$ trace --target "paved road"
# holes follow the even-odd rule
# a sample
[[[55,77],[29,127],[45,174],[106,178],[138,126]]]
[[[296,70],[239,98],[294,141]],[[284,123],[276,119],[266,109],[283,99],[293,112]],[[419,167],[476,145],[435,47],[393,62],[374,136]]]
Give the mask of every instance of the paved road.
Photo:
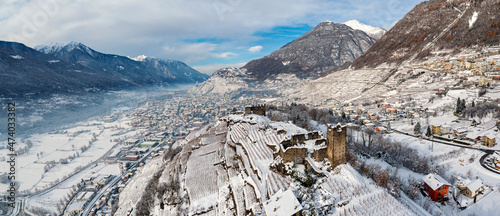
[[[480,163],[482,167],[490,171],[495,173],[500,174],[500,170],[493,168],[487,165],[484,161],[487,157],[491,155],[493,152],[489,153],[488,153],[484,155],[480,158]]]
[[[90,215],[90,209],[91,211],[93,207],[94,209],[95,204],[98,200],[102,198],[107,189],[112,187],[124,176],[128,174],[129,173],[125,173],[121,175],[123,176],[117,176],[103,187],[104,188],[100,189],[96,196],[89,202],[86,203],[88,203],[81,215]],[[148,150],[148,152],[144,154],[142,158],[141,158],[133,165],[129,168],[129,170],[134,168],[139,164],[143,162],[146,158],[150,156],[153,151],[159,148],[160,147],[156,147]]]
[[[472,149],[484,151],[486,154],[483,155],[480,159],[480,165],[484,168],[494,173],[499,174],[500,174],[500,170],[490,167],[485,163],[485,159],[489,156],[495,152],[495,150],[493,150],[481,147],[464,145],[464,144],[453,143],[440,140],[432,140],[428,138],[416,136],[403,132],[396,130],[394,130],[394,132],[413,137],[417,138],[421,138],[430,141],[436,142],[436,143],[448,145],[458,147]]]
[[[22,206],[22,201],[17,198],[16,196],[15,207],[6,215],[9,216],[15,216],[19,214]]]
[[[47,188],[40,190],[39,192],[27,195],[20,195],[16,197],[16,201],[15,208],[10,211],[11,212],[6,215],[9,216],[15,216],[19,214],[21,212],[22,204],[21,200],[25,198],[26,202],[25,208],[28,207],[28,200],[33,197],[45,194],[51,191],[61,184],[65,181],[84,170],[98,163],[104,158],[113,150],[115,146],[114,146],[99,158],[95,161],[88,164],[79,171],[74,173],[70,175],[66,178],[61,181],[58,182]]]
[[[114,178],[101,189],[99,191],[94,197],[91,201],[87,202],[88,203],[83,212],[81,215],[90,215],[90,210],[94,207],[96,202],[101,199],[104,194],[106,191],[108,189],[114,186],[120,180],[122,176],[115,176]]]
[[[424,137],[417,136],[407,133],[396,130],[394,130],[394,132],[405,135],[413,137],[418,138],[424,139],[433,142],[443,144],[452,146],[465,148],[477,150],[483,150],[487,152],[489,151],[493,152],[494,151],[488,148],[485,148],[477,146],[473,146],[462,144],[450,142],[445,141],[437,139],[432,139]]]

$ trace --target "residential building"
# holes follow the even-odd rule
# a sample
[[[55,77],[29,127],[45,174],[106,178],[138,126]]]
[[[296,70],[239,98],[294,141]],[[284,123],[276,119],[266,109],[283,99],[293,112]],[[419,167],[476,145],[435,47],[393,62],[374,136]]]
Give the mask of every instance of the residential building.
[[[423,177],[424,185],[425,190],[430,197],[433,201],[438,201],[442,200],[447,197],[449,187],[452,185],[449,183],[440,176],[436,174],[431,173]]]

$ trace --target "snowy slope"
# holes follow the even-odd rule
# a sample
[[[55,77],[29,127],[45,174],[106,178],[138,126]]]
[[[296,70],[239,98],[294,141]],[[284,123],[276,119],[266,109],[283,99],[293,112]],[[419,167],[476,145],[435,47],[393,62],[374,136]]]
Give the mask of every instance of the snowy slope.
[[[229,115],[190,135],[184,140],[176,142],[184,149],[172,160],[163,161],[159,157],[147,163],[130,181],[120,195],[117,215],[125,215],[128,209],[134,209],[131,215],[138,215],[140,199],[152,193],[150,212],[157,215],[264,215],[263,203],[279,191],[291,189],[307,213],[320,211],[328,214],[341,215],[346,213],[362,215],[412,215],[412,211],[400,203],[385,190],[379,187],[371,180],[361,176],[348,164],[342,165],[331,171],[325,171],[326,176],[318,178],[318,182],[311,188],[306,188],[289,175],[282,175],[269,167],[273,161],[273,151],[286,135],[278,133],[275,129],[284,130],[291,134],[306,131],[290,123],[272,122],[267,118],[255,115]],[[173,196],[169,193],[157,194],[159,190],[146,190],[146,183],[152,182],[153,176],[160,170],[161,174],[155,184],[161,185],[169,182],[173,176],[178,176],[180,183],[180,189],[177,196]],[[315,167],[323,166],[322,162],[314,162]]]
[[[360,21],[354,20],[349,20],[349,21],[342,23],[354,29],[363,31],[371,37],[378,40],[379,39],[385,34],[386,30],[381,28],[368,25],[358,22]]]
[[[245,87],[247,85],[245,81],[246,75],[244,69],[235,68],[226,68],[220,69],[213,74],[209,79],[204,82],[198,84],[191,89],[190,88],[190,92],[196,94],[206,94],[210,93],[217,94],[223,94],[235,91]]]

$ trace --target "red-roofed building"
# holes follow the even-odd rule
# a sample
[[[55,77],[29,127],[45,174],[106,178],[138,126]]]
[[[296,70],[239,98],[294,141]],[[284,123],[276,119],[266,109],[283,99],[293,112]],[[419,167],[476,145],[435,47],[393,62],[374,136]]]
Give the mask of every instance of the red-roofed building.
[[[424,185],[426,191],[429,195],[433,201],[437,201],[442,200],[447,196],[449,187],[452,185],[438,175],[434,174],[431,173],[426,176],[423,177]]]

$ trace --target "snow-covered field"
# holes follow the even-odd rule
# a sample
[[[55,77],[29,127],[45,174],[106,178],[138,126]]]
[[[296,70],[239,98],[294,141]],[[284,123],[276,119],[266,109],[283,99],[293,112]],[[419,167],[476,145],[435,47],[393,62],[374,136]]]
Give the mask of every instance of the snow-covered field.
[[[121,166],[118,164],[108,164],[100,163],[83,170],[77,174],[71,177],[53,189],[38,195],[29,198],[26,202],[26,207],[29,209],[34,207],[43,208],[53,212],[58,212],[57,204],[62,200],[75,188],[76,184],[80,183],[82,179],[93,176],[102,175],[121,175]]]
[[[136,133],[130,130],[130,126],[126,124],[127,119],[122,119],[115,122],[105,122],[96,120],[88,122],[82,123],[74,127],[51,133],[41,134],[37,134],[27,138],[25,142],[31,142],[33,145],[28,152],[17,157],[18,174],[16,178],[19,182],[20,187],[19,191],[32,192],[49,187],[53,184],[62,180],[71,175],[76,171],[99,159],[116,145],[115,139],[123,139]],[[0,163],[0,170],[7,170],[8,163]],[[5,157],[8,152],[6,149],[0,151],[0,156]],[[0,183],[0,189],[7,189],[7,185]],[[51,168],[45,171],[44,168],[52,162]],[[62,163],[61,160],[66,160],[66,163]],[[82,148],[87,148],[83,153]],[[118,133],[122,135],[117,136]]]
[[[221,146],[220,141],[203,146],[198,149],[194,150],[189,159],[187,164],[186,183],[186,188],[190,197],[192,212],[195,212],[202,209],[207,209],[211,207],[215,207],[217,203],[218,188],[219,184],[223,184],[225,182],[218,182],[218,173],[216,164],[220,162],[219,149]]]

